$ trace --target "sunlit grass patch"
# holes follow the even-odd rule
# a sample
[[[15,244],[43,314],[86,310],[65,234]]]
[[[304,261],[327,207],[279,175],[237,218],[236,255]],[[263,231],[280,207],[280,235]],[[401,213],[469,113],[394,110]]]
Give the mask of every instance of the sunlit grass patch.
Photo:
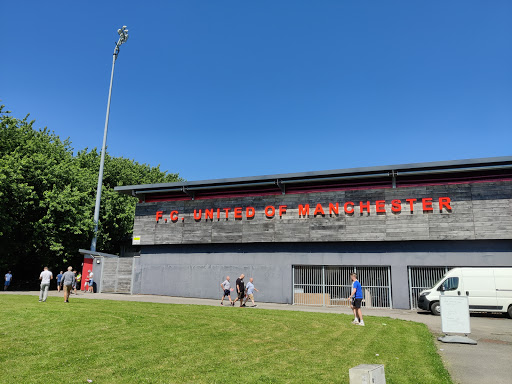
[[[351,316],[330,314],[231,307],[218,307],[75,299],[66,305],[60,298],[49,297],[47,303],[39,303],[35,296],[0,295],[1,324],[0,329],[0,383],[34,383],[51,382],[86,383],[88,378],[95,383],[221,383],[232,382],[255,383],[348,383],[348,369],[360,364],[384,364],[387,383],[451,383],[450,377],[436,351],[432,336],[423,324],[385,318],[365,317],[366,327],[351,325]]]

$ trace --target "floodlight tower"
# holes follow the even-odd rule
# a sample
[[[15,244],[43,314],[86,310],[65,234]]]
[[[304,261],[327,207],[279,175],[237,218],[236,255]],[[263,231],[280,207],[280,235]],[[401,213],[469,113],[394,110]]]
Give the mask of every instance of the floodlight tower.
[[[94,215],[94,232],[90,250],[92,251],[96,251],[97,236],[98,228],[99,215],[101,196],[103,175],[106,144],[109,116],[113,80],[115,63],[118,56],[121,45],[127,41],[128,37],[128,30],[126,26],[121,27],[123,28],[118,29],[119,39],[116,44],[113,55],[112,67],[109,91],[105,124],[100,165],[98,179],[96,199]]]

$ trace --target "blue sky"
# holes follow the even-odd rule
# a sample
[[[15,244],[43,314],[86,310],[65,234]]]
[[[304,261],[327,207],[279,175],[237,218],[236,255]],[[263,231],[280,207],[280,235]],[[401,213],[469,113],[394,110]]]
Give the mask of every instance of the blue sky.
[[[188,180],[196,180],[418,162],[512,155],[512,2],[508,1],[266,1],[80,1],[13,1],[2,4],[0,79],[0,100],[18,118],[30,113],[38,128],[46,126],[63,138],[69,137],[75,149],[101,147],[113,50],[119,26],[127,25],[131,36],[122,48],[116,64],[108,138],[108,152],[177,173]]]

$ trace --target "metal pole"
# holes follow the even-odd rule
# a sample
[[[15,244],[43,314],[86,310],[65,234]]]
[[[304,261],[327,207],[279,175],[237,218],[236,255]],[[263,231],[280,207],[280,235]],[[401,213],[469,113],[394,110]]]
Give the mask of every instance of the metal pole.
[[[323,307],[327,306],[325,304],[325,267],[323,264],[322,269],[322,291],[323,303]]]
[[[296,266],[292,265],[292,305],[295,305],[295,267]]]
[[[392,288],[391,277],[391,267],[387,267],[388,271],[388,278],[389,296],[389,308],[392,309],[393,309],[392,296],[392,291],[391,293]]]
[[[92,251],[96,251],[97,236],[98,228],[99,215],[101,196],[103,175],[106,144],[109,117],[111,97],[113,81],[115,62],[117,57],[118,51],[118,47],[116,43],[116,48],[114,52],[113,57],[111,76],[110,83],[108,99],[106,116],[101,156],[99,172],[98,179],[96,199],[94,215],[94,233],[90,249]]]
[[[412,267],[408,267],[409,286],[410,295],[410,308],[411,310],[415,308],[415,304],[413,300],[413,290],[412,271]]]

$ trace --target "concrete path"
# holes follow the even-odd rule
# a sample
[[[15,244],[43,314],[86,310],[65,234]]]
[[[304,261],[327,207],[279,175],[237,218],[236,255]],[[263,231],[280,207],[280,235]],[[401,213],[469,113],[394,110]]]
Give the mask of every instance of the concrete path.
[[[471,338],[477,341],[478,345],[447,344],[436,341],[439,352],[454,381],[461,384],[485,383],[504,384],[512,384],[512,320],[503,315],[481,314],[471,314]],[[76,295],[71,295],[70,299],[71,303],[75,298],[149,302],[179,304],[220,306],[220,300],[190,298],[148,295],[133,295],[100,293],[92,294],[83,292]],[[363,315],[385,317],[425,323],[436,337],[441,335],[441,318],[434,316],[429,313],[409,310],[363,308]],[[269,309],[342,314],[352,314],[351,309],[343,307],[309,307],[270,303],[257,303],[257,308],[235,308],[231,310],[246,310]],[[39,296],[39,291],[25,292],[8,292],[1,292],[1,294],[21,294]],[[51,291],[50,296],[62,297],[62,293]],[[367,318],[367,326],[371,326],[372,318]]]

